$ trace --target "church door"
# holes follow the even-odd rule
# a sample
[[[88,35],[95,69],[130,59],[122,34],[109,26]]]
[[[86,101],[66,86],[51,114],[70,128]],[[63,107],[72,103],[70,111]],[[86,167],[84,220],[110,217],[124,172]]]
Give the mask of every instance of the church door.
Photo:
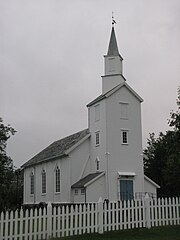
[[[120,200],[132,200],[133,198],[133,180],[120,180]]]

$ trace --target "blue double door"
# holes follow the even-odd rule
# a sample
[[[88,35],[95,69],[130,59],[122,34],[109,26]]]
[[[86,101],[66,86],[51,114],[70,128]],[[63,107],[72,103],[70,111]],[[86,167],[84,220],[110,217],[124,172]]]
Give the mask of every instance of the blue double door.
[[[133,180],[120,180],[120,200],[132,200],[134,196],[133,191]]]

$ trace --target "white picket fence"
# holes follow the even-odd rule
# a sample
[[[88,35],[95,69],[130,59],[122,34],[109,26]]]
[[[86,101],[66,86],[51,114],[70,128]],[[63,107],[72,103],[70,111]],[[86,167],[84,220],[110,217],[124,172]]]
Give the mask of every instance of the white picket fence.
[[[103,203],[101,198],[98,203],[78,204],[77,205],[52,207],[50,203],[46,208],[26,210],[21,209],[14,212],[13,211],[4,213],[2,212],[0,216],[0,240],[26,240],[47,239],[50,237],[60,237],[76,235],[80,235],[86,233],[92,233],[96,232],[101,233],[105,231],[109,231],[125,229],[140,228],[145,227],[149,228],[155,226],[176,225],[180,225],[180,198],[151,199],[147,196],[144,201],[133,200],[129,201],[108,202]]]

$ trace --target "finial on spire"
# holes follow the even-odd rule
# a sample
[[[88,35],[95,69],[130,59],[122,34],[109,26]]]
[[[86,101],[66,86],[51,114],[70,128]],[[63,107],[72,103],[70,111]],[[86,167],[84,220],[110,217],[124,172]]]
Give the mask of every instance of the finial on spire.
[[[113,28],[115,23],[116,25],[116,21],[114,19],[114,12],[112,12],[112,26]]]

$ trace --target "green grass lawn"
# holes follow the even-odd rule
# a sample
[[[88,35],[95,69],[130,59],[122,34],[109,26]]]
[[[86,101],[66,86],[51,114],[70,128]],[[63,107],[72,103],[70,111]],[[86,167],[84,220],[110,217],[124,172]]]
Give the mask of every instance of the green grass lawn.
[[[141,229],[125,230],[109,232],[106,233],[101,235],[99,234],[89,234],[77,236],[60,238],[66,240],[180,240],[180,226],[168,226],[166,227],[157,227],[149,229]]]

